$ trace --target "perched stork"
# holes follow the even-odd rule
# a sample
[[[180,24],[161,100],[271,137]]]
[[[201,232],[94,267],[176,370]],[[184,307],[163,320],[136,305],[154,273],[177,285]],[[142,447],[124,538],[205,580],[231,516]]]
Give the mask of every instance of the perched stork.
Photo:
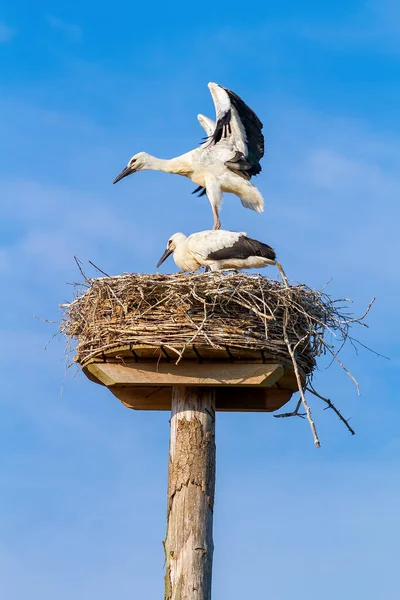
[[[213,271],[228,269],[244,269],[264,267],[268,265],[276,265],[276,253],[269,245],[247,237],[247,233],[222,230],[208,230],[192,234],[188,238],[182,233],[176,233],[168,241],[166,250],[157,264],[157,269],[173,252],[175,264],[185,272],[195,272],[204,266]]]
[[[198,115],[198,119],[207,134],[207,140],[197,148],[173,159],[160,159],[143,152],[138,153],[131,158],[128,164],[114,180],[114,184],[129,175],[140,170],[158,170],[187,177],[198,186],[193,193],[207,194],[211,204],[214,218],[214,229],[220,229],[219,209],[222,201],[222,192],[236,193],[245,208],[250,208],[258,212],[263,212],[264,202],[262,196],[258,189],[250,183],[250,179],[261,171],[260,160],[264,154],[264,138],[261,130],[263,125],[254,112],[234,93],[214,83],[208,84],[214,102],[216,113],[216,122],[202,115]]]

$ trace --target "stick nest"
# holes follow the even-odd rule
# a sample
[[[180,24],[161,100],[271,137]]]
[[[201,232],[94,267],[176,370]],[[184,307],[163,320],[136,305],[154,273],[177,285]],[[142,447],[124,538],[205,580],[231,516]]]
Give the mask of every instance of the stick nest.
[[[316,365],[316,358],[329,348],[324,336],[328,330],[337,336],[339,343],[346,339],[352,318],[340,311],[343,301],[334,301],[326,294],[301,285],[287,287],[282,283],[258,275],[214,273],[191,276],[179,274],[169,275],[124,274],[120,276],[91,279],[77,289],[75,301],[62,305],[64,313],[61,330],[71,340],[76,340],[76,361],[81,364],[114,348],[127,345],[145,345],[168,348],[174,352],[178,361],[188,346],[258,350],[283,363],[292,363],[292,358],[288,342],[295,354],[297,364],[305,375],[310,375]]]

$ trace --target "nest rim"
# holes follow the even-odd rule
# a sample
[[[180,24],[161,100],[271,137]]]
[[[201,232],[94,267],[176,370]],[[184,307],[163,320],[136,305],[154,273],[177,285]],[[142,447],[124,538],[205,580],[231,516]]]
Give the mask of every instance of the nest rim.
[[[289,365],[292,361],[283,338],[283,315],[289,309],[296,314],[301,335],[296,331],[292,332],[292,343],[298,347],[302,336],[305,342],[298,353],[300,367],[305,376],[312,374],[322,347],[316,342],[314,327],[322,333],[328,304],[323,293],[300,284],[287,287],[282,283],[257,274],[219,272],[193,275],[176,274],[168,275],[157,274],[153,275],[128,273],[112,277],[103,277],[87,280],[76,292],[76,299],[69,304],[61,305],[64,313],[61,329],[70,342],[77,341],[75,362],[82,366],[92,359],[100,359],[106,355],[112,357],[124,348],[149,347],[159,351],[157,359],[163,358],[165,348],[179,360],[188,358],[187,354],[194,348],[219,350],[224,353],[235,352],[254,352],[253,356],[268,355],[269,359]],[[176,309],[181,318],[184,312],[186,332],[180,336],[178,330],[183,323],[172,323],[176,318]],[[314,320],[307,319],[310,305],[317,316]],[[149,322],[153,328],[149,335],[142,336],[141,332],[149,328]],[[271,294],[275,298],[272,307],[268,305],[268,298]],[[155,330],[152,312],[158,311]],[[199,331],[205,326],[207,330],[199,337]],[[170,307],[172,296],[176,304]],[[181,306],[187,304],[182,313]],[[206,309],[211,310],[206,317]],[[170,340],[171,324],[173,332]],[[110,333],[112,323],[114,331]]]

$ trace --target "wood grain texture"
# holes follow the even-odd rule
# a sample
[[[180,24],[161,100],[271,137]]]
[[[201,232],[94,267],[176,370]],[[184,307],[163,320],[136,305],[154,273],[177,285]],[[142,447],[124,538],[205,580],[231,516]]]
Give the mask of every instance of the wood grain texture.
[[[93,362],[83,367],[83,371],[90,380],[105,386],[127,407],[137,410],[171,410],[172,387],[174,384],[209,385],[213,383],[216,391],[216,411],[259,412],[271,412],[280,408],[290,400],[292,394],[297,391],[297,382],[292,368],[273,361],[267,363],[242,361],[236,362],[221,361],[213,362],[201,362],[197,360],[184,360],[177,365],[166,362],[161,363],[144,361],[139,363],[130,360],[112,358],[113,362]]]
[[[165,591],[164,600],[210,600],[213,550],[212,532],[215,482],[215,390],[210,388],[175,386],[172,393],[171,428],[169,462],[168,485],[167,533],[164,546],[166,559]]]
[[[271,412],[280,408],[289,401],[292,395],[292,391],[287,389],[279,389],[275,387],[267,388],[263,387],[239,388],[232,386],[224,387],[220,386],[215,388],[216,396],[216,411],[255,412]],[[159,410],[170,411],[172,400],[172,387],[134,387],[112,386],[108,389],[128,408],[139,410]]]
[[[166,363],[159,364],[149,363],[131,363],[127,364],[95,363],[89,365],[85,368],[104,385],[109,386],[117,385],[124,386],[171,386],[175,385],[204,386],[230,385],[237,386],[271,386],[284,375],[284,367],[279,364],[226,363],[214,363],[204,364],[193,361],[185,361],[178,365]]]

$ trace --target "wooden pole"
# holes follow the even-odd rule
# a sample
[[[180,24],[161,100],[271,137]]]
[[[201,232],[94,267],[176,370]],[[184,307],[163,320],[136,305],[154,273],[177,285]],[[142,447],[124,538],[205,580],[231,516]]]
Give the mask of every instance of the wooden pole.
[[[165,585],[165,600],[210,600],[213,550],[212,530],[215,482],[215,389],[204,387],[174,386],[172,392],[171,430],[169,459],[168,490],[167,532],[165,543],[166,566]]]

